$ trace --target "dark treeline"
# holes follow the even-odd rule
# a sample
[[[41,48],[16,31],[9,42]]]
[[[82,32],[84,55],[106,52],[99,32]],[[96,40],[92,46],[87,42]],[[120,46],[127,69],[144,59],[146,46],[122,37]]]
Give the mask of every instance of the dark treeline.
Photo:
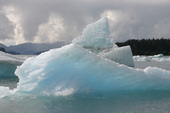
[[[170,55],[170,39],[166,39],[160,38],[162,39],[140,39],[142,40],[132,39],[125,42],[117,43],[116,43],[119,47],[123,46],[130,45],[133,53],[133,55],[154,55],[159,54]]]
[[[5,51],[5,49],[1,47],[0,46],[0,51],[6,52]]]

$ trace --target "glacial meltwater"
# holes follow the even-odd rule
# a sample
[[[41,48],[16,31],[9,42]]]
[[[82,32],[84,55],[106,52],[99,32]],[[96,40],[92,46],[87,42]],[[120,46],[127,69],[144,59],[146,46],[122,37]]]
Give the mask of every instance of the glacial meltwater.
[[[40,96],[21,94],[16,95],[8,97],[6,97],[0,100],[0,112],[5,113],[169,113],[170,109],[170,92],[164,91],[148,91],[144,92],[141,92],[119,93],[112,95],[108,96],[92,95],[93,94],[85,95],[81,95],[59,96]]]

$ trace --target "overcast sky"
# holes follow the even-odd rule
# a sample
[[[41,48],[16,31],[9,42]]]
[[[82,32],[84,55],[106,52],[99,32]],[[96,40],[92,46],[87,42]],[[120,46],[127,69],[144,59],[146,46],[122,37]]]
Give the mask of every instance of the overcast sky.
[[[52,43],[58,41],[64,41],[69,42],[78,36],[82,33],[83,29],[86,25],[94,22],[106,15],[109,19],[110,28],[111,36],[115,42],[125,41],[129,39],[154,38],[159,38],[163,37],[166,38],[170,38],[170,0],[0,0],[0,43],[8,45],[13,45],[22,43],[26,42],[45,43]]]

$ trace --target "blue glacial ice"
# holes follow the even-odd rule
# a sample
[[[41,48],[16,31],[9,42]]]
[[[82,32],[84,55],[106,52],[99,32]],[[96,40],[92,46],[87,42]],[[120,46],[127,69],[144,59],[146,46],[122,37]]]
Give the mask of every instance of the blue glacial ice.
[[[25,61],[22,65],[18,67],[15,73],[19,78],[19,83],[17,89],[18,91],[27,92],[38,94],[53,95],[67,95],[75,93],[102,93],[100,94],[111,92],[124,91],[147,90],[170,90],[170,72],[159,68],[155,68],[149,67],[143,70],[139,69],[135,69],[124,65],[121,65],[110,60],[101,57],[89,51],[78,45],[74,44],[70,44],[58,49],[54,49],[44,53],[36,57],[30,58]]]

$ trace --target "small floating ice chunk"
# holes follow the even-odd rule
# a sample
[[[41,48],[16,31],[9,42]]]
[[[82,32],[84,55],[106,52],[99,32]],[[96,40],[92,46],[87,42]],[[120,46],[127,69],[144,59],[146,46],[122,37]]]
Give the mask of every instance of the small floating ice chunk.
[[[153,58],[162,58],[163,56],[163,54],[157,54],[159,55],[154,55]]]
[[[145,56],[141,56],[137,55],[139,56],[133,56],[134,61],[151,61],[151,58]]]
[[[138,56],[140,55],[136,56],[133,56],[134,61],[148,61],[161,62],[170,62],[170,57],[165,56],[164,58],[163,54],[158,54],[160,55],[148,56]]]

